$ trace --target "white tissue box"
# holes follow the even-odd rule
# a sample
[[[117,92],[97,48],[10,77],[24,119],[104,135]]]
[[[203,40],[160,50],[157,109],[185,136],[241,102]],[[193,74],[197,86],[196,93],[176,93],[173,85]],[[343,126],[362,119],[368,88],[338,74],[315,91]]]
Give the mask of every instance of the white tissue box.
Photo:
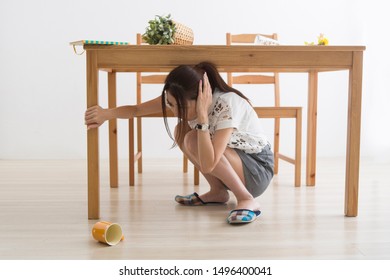
[[[254,43],[256,45],[279,45],[279,43],[278,41],[261,35],[257,35],[255,38]]]

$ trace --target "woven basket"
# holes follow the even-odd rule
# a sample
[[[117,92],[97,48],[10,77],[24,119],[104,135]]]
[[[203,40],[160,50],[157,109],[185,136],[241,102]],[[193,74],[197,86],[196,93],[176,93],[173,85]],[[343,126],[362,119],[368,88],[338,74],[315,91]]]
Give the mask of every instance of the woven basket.
[[[192,29],[182,24],[175,21],[174,22],[176,27],[176,31],[173,37],[174,41],[173,45],[192,45],[194,40],[194,36],[193,31]]]

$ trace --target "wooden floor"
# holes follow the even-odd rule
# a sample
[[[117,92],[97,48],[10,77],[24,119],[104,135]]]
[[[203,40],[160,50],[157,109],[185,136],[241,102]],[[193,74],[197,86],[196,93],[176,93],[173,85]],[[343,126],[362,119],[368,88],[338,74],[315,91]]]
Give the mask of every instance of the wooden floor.
[[[120,161],[120,187],[112,190],[108,186],[108,170],[106,161],[101,163],[101,219],[119,223],[123,228],[125,240],[112,248],[96,242],[91,237],[91,229],[96,220],[87,220],[86,162],[79,160],[44,161],[0,161],[0,259],[217,259],[390,259],[390,163],[376,163],[362,159],[360,176],[359,215],[355,218],[344,217],[344,159],[318,159],[317,187],[293,188],[293,170],[291,166],[282,164],[279,176],[275,177],[268,190],[258,199],[261,204],[262,213],[259,219],[251,224],[243,226],[230,226],[225,220],[229,211],[235,207],[235,201],[232,197],[227,206],[187,207],[177,205],[173,199],[176,194],[188,194],[194,191],[201,193],[207,190],[206,182],[202,179],[199,187],[194,188],[192,174],[182,174],[180,162],[166,161],[145,159],[144,173],[137,176],[135,187],[128,187],[127,166],[125,161]]]

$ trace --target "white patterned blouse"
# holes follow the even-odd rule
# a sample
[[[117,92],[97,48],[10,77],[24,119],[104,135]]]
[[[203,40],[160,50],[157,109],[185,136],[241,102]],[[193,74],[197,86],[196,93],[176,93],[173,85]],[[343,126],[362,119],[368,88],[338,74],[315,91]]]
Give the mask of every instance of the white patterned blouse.
[[[212,139],[216,130],[228,128],[233,128],[233,132],[227,146],[233,148],[242,150],[246,153],[259,153],[269,143],[265,136],[263,135],[257,114],[249,103],[244,99],[235,93],[233,92],[224,93],[218,90],[213,93],[212,104],[209,109],[208,117],[210,126],[210,135]],[[197,119],[188,122],[190,127],[193,129],[198,122]]]

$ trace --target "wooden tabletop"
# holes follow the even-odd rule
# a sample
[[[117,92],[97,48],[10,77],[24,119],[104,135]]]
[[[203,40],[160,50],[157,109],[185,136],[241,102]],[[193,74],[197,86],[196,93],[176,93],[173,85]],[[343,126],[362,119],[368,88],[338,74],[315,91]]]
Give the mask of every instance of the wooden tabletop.
[[[364,46],[273,46],[236,46],[214,45],[193,45],[189,46],[167,45],[130,45],[126,46],[106,45],[84,45],[84,49],[88,51],[99,50],[97,62],[100,69],[111,69],[118,72],[131,72],[135,71],[150,72],[166,72],[179,65],[184,64],[196,64],[202,61],[211,61],[216,64],[221,72],[247,72],[266,71],[289,72],[307,72],[311,70],[324,71],[329,71],[350,69],[353,63],[353,52],[357,52],[366,50]],[[144,57],[148,57],[147,61]]]

